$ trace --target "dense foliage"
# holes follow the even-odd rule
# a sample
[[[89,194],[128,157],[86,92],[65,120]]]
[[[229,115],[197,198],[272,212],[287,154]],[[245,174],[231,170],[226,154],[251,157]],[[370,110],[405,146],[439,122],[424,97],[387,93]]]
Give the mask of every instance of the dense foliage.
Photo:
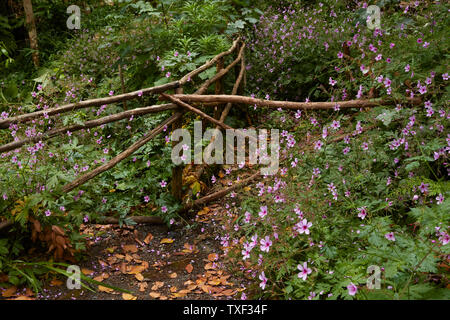
[[[19,62],[26,57],[17,55],[12,63],[2,65],[2,73],[11,72],[2,80],[0,112],[2,119],[26,112],[42,110],[66,103],[115,94],[122,91],[122,77],[127,91],[163,84],[177,79],[231,46],[232,36],[250,22],[256,22],[257,11],[242,8],[228,1],[196,1],[180,2],[167,0],[154,5],[144,1],[120,1],[111,5],[104,5],[93,2],[82,11],[82,29],[72,31],[67,40],[48,59],[43,55],[45,64],[34,72],[25,72]],[[20,238],[3,240],[0,261],[11,261],[21,255],[24,241],[37,226],[59,226],[64,229],[75,253],[84,248],[84,242],[78,232],[79,225],[106,215],[117,215],[122,223],[134,224],[127,216],[135,213],[143,215],[158,214],[171,224],[180,206],[168,192],[172,166],[170,159],[171,146],[167,128],[165,134],[145,145],[128,160],[120,163],[113,169],[68,194],[60,192],[63,186],[89,170],[106,162],[136,141],[167,117],[167,112],[147,117],[134,118],[88,130],[69,132],[51,141],[43,141],[9,152],[2,153],[0,164],[0,209],[4,218],[16,221],[15,228],[25,233]],[[15,124],[0,132],[0,144],[26,137],[35,137],[56,127],[78,124],[97,117],[156,103],[157,97],[143,97],[131,103],[104,105],[54,117],[47,117],[24,124]],[[200,74],[200,79],[192,79],[191,86],[213,75],[213,68]],[[15,278],[16,269],[5,269],[11,272],[10,280]],[[38,16],[42,9],[43,2],[35,7]],[[41,47],[49,49],[43,37]],[[19,277],[17,281],[26,281],[27,277]],[[49,33],[58,31],[46,28]],[[28,222],[37,220],[36,225]]]
[[[303,299],[348,299],[354,296],[360,299],[442,299],[447,294],[448,274],[449,211],[448,154],[450,143],[448,132],[448,41],[444,35],[449,27],[446,17],[447,5],[428,2],[406,7],[392,2],[382,6],[381,29],[369,30],[365,24],[365,3],[352,7],[330,1],[307,7],[293,6],[268,9],[248,36],[252,53],[249,68],[249,91],[263,98],[340,101],[353,99],[381,97],[392,101],[390,105],[354,112],[340,109],[338,103],[333,112],[274,112],[266,117],[264,123],[283,130],[284,142],[280,152],[287,158],[276,179],[258,184],[254,194],[228,210],[234,219],[222,241],[229,248],[242,272],[260,280],[258,296]],[[370,266],[379,267],[382,286],[379,290],[369,290],[365,285],[372,272]],[[412,106],[406,98],[420,97],[420,105]]]

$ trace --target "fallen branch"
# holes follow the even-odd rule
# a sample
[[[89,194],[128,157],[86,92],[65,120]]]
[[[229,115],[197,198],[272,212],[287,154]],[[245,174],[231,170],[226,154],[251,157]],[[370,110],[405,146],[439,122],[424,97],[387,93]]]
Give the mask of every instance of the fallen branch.
[[[99,106],[133,99],[143,95],[153,94],[162,92],[179,87],[179,81],[175,81],[173,82],[158,86],[144,89],[124,94],[117,95],[109,97],[99,98],[82,101],[61,106],[38,111],[0,120],[0,129],[8,128],[11,123],[25,122],[37,118],[46,114],[49,116],[68,112],[92,106]]]
[[[200,67],[190,72],[178,81],[174,81],[169,83],[158,86],[143,89],[109,97],[99,98],[82,101],[48,109],[38,111],[0,120],[0,129],[7,129],[11,123],[17,123],[26,122],[44,115],[45,114],[50,116],[88,107],[91,106],[98,106],[118,102],[122,102],[136,98],[142,95],[146,95],[164,92],[171,89],[175,89],[183,85],[196,75],[211,67],[221,58],[232,53],[237,48],[240,38],[238,38],[233,43],[232,47],[228,50],[217,55],[212,59]],[[210,82],[211,83],[221,78],[220,77]]]
[[[193,107],[186,103],[176,98],[175,99],[173,95],[169,95],[162,93],[161,92],[161,96],[171,101],[181,107],[187,110],[197,114],[203,118],[223,128],[224,129],[233,129],[233,128],[217,120],[205,113],[198,109]]]
[[[132,116],[137,116],[169,110],[175,109],[178,107],[174,104],[164,104],[162,105],[156,105],[140,108],[130,110],[107,116],[98,119],[87,121],[83,124],[79,124],[73,125],[51,130],[43,133],[43,134],[33,137],[11,142],[7,144],[0,146],[0,153],[10,151],[29,143],[33,143],[46,140],[58,135],[66,133],[68,131],[73,132],[98,126],[117,121],[128,118]]]
[[[224,85],[223,78],[221,78],[221,79],[215,82],[215,94],[219,94],[219,95],[224,93],[223,89]],[[214,113],[213,116],[215,119],[219,119],[220,117],[221,112],[222,108],[222,104],[217,104],[214,109]],[[224,60],[223,58],[218,60],[216,67],[216,74],[220,72],[224,67]]]
[[[391,100],[378,99],[368,100],[354,100],[330,102],[302,102],[280,101],[265,100],[253,98],[245,96],[227,95],[210,95],[182,94],[184,95],[174,94],[173,97],[186,102],[211,103],[209,102],[218,103],[236,103],[260,106],[260,107],[279,108],[296,110],[299,109],[317,110],[324,109],[334,109],[337,104],[342,108],[357,108],[376,107],[376,106],[392,104]],[[419,104],[422,100],[419,98],[412,98],[414,99],[407,98],[408,102],[415,104]]]
[[[8,128],[11,123],[25,122],[38,117],[44,114],[51,115],[70,111],[91,106],[95,106],[128,100],[146,94],[163,92],[170,89],[177,88],[189,81],[193,77],[212,66],[221,58],[232,53],[239,45],[240,37],[233,42],[232,47],[228,50],[217,55],[212,59],[200,67],[190,72],[178,81],[169,83],[164,85],[106,98],[93,99],[49,109],[0,120],[0,129]],[[177,108],[172,104],[161,105],[135,109],[94,120],[88,121],[82,125],[77,125],[56,129],[45,133],[41,136],[14,142],[0,147],[1,152],[9,151],[28,143],[50,138],[58,134],[68,131],[75,131],[88,128],[123,119],[133,115],[141,115],[146,113],[163,111]],[[184,112],[177,112],[123,152],[105,164],[80,177],[72,182],[63,187],[63,192],[66,193],[83,184],[99,174],[112,168],[118,163],[129,156],[163,130],[163,128],[179,120]],[[137,217],[129,217],[137,223],[143,223],[160,224],[164,223],[162,219],[158,217]],[[119,222],[118,218],[108,217],[100,223],[109,224],[115,224]],[[12,221],[7,220],[0,223],[0,231],[13,225]],[[214,81],[209,81],[209,84],[220,79],[226,72],[217,77]]]
[[[130,219],[139,224],[164,224],[164,222],[162,218],[155,216],[132,216],[126,218]],[[105,218],[99,221],[94,222],[94,224],[119,224],[119,219],[114,217],[105,217]]]
[[[136,142],[127,149],[112,159],[108,162],[100,166],[78,178],[72,182],[63,187],[62,192],[67,193],[91,179],[95,177],[101,173],[110,169],[129,156],[153,138],[163,131],[164,127],[170,125],[181,117],[183,113],[181,112],[176,112],[175,114],[168,118],[164,121],[157,127],[149,132],[142,138]]]
[[[236,95],[237,92],[244,75],[245,67],[245,61],[244,56],[242,56],[241,61],[241,68],[238,76],[232,90],[231,95]],[[224,123],[225,120],[232,106],[231,102],[227,103],[220,117],[219,122]],[[207,166],[205,162],[199,166],[199,167],[195,172],[194,176],[198,179],[200,178],[206,166]],[[216,138],[216,134],[214,134],[211,140],[212,143]],[[219,126],[216,126],[216,129],[219,129]]]
[[[140,140],[136,142],[126,150],[105,164],[80,177],[74,181],[63,187],[63,193],[71,192],[70,191],[101,173],[108,170],[113,167],[118,163],[129,156],[163,130],[164,127],[169,125],[175,122],[181,118],[185,111],[180,111],[175,113],[169,118],[168,118],[156,128],[154,129]],[[223,56],[232,52],[237,44],[239,39],[234,42],[233,46],[229,50],[218,55],[210,61],[210,62],[193,71],[197,71],[202,68],[206,68],[214,64],[214,60],[216,60]],[[195,111],[191,110],[191,111],[196,112],[194,111],[202,112],[199,110],[189,106],[190,108],[195,109]],[[178,82],[183,83],[183,79]],[[232,129],[231,127],[227,126],[228,128]]]
[[[0,222],[0,231],[1,231],[10,227],[13,225],[13,222],[9,220],[4,221]]]
[[[197,95],[205,93],[210,85],[215,82],[222,78],[224,75],[228,73],[230,69],[236,65],[242,59],[245,47],[245,44],[243,44],[240,50],[237,58],[225,68],[220,70],[215,76],[208,80],[193,94]]]
[[[193,112],[199,115],[203,118],[218,126],[219,126],[224,129],[228,129],[232,130],[238,135],[244,138],[244,139],[248,137],[248,139],[256,143],[258,143],[257,139],[254,137],[244,135],[241,131],[243,130],[237,130],[221,122],[206,114],[200,110],[193,107],[188,104],[183,102],[180,100],[176,98],[174,98],[174,95],[167,95],[161,92],[161,96],[172,101],[174,103],[184,108],[189,111]]]
[[[237,79],[234,85],[232,90],[231,95],[236,95],[244,75],[245,71],[245,61],[244,56],[242,56],[241,61],[241,68]],[[232,104],[231,102],[228,102],[224,109],[222,113],[219,121],[223,123],[225,120],[230,110],[231,110]]]
[[[248,184],[257,178],[261,176],[262,176],[260,172],[257,172],[251,176],[239,182],[232,186],[227,188],[211,194],[203,197],[192,202],[184,206],[182,210],[185,211],[197,206],[203,205],[211,201],[213,201],[223,197],[227,194],[235,190]]]
[[[240,40],[239,36],[233,43],[229,50],[228,50],[217,55],[212,59],[200,67],[192,71],[187,74],[182,78],[179,81],[180,85],[183,85],[187,82],[191,80],[190,79],[200,73],[214,65],[217,61],[223,57],[232,53],[237,47]]]

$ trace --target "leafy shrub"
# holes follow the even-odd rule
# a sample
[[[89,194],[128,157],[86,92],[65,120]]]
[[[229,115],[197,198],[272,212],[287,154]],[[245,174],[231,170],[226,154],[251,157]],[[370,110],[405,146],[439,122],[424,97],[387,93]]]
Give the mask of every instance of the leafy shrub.
[[[396,5],[385,5],[381,30],[369,30],[357,21],[364,19],[364,8],[356,7],[348,11],[332,0],[303,8],[300,4],[278,9],[269,9],[249,36],[251,53],[249,70],[250,92],[268,99],[302,99],[339,101],[357,98],[380,97],[392,102],[387,105],[356,112],[340,109],[318,112],[295,112],[277,111],[260,116],[264,125],[284,130],[280,153],[285,158],[275,179],[258,183],[251,196],[239,201],[233,200],[229,210],[230,219],[222,243],[242,274],[258,280],[250,292],[256,297],[285,299],[447,299],[449,225],[448,138],[448,66],[441,53],[448,49],[443,30],[449,27],[443,15],[448,6],[429,2],[419,3],[409,11]],[[381,273],[381,289],[366,288],[371,266],[378,267]],[[412,106],[405,98],[420,97],[420,105]],[[423,17],[431,18],[432,23],[424,23]]]
[[[19,241],[1,241],[0,256],[4,262],[0,270],[6,273],[13,272],[14,260],[20,256],[23,247],[11,250],[13,243],[24,244],[29,239],[40,240],[58,258],[72,258],[84,249],[84,242],[78,231],[80,223],[99,220],[103,216],[116,215],[121,223],[133,224],[130,215],[159,215],[170,225],[178,215],[179,203],[169,193],[172,164],[170,160],[169,128],[117,166],[69,193],[62,193],[63,186],[90,170],[110,160],[168,117],[169,112],[143,117],[133,118],[91,129],[67,133],[51,140],[40,141],[3,154],[0,159],[0,209],[3,218],[14,221],[14,230],[22,236]],[[120,1],[112,6],[90,3],[90,13],[83,11],[82,30],[74,31],[71,38],[34,74],[12,73],[1,86],[2,100],[0,113],[3,118],[87,99],[106,96],[121,92],[120,65],[127,92],[175,80],[196,68],[231,44],[231,32],[225,33],[228,24],[238,17],[227,1],[180,2],[176,1],[162,1],[153,7],[147,1]],[[47,116],[28,123],[10,125],[9,130],[0,131],[0,143],[37,136],[53,128],[82,123],[97,117],[119,112],[125,110],[125,104],[116,104],[85,109],[51,118]],[[158,103],[156,97],[150,96],[127,102],[127,108],[135,108]],[[52,233],[63,238],[57,244],[47,240]],[[36,6],[37,13],[41,12],[43,2]],[[201,80],[211,75],[209,71],[201,75]],[[17,275],[23,282],[30,279],[22,275]],[[59,244],[67,245],[61,254]],[[198,85],[193,78],[190,86]],[[25,81],[28,76],[35,79]]]

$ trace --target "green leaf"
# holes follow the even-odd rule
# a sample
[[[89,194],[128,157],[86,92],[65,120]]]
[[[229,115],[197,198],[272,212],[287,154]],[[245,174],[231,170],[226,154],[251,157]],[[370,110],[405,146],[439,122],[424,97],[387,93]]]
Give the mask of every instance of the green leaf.
[[[414,161],[414,162],[409,163],[405,168],[408,172],[418,168],[419,166],[420,168],[420,163],[418,161]]]
[[[6,87],[6,88],[2,90],[2,92],[7,101],[12,101],[16,99],[18,95],[18,89],[16,85],[15,84],[11,84]]]
[[[396,111],[389,110],[383,109],[381,113],[375,118],[383,122],[384,125],[387,126],[390,124],[393,118],[393,117],[396,113]]]
[[[197,182],[194,182],[191,186],[192,192],[195,196],[199,191],[200,193],[201,187],[200,183],[196,181]]]
[[[157,86],[162,85],[168,83],[169,83],[169,79],[167,77],[163,77],[161,78],[155,82],[154,81],[154,86]]]
[[[199,74],[199,77],[203,80],[210,78],[213,76],[214,76],[215,72],[214,68],[209,68],[211,69],[208,69]]]

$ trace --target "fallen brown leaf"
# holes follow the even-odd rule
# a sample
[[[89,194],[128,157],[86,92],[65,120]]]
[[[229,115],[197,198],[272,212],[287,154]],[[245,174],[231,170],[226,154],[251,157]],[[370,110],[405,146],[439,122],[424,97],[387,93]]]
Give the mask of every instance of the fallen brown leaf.
[[[145,243],[148,245],[153,238],[153,235],[150,233],[148,233],[144,240],[144,244]]]
[[[19,296],[11,300],[34,300],[36,299],[31,297],[20,295],[22,296]]]
[[[136,273],[135,276],[135,278],[139,281],[143,281],[144,280],[144,276],[140,273]]]
[[[147,268],[143,265],[137,265],[135,266],[128,266],[127,270],[129,270],[128,273],[129,274],[136,274],[140,273],[146,269]]]
[[[222,291],[222,294],[227,296],[231,296],[234,295],[235,291],[232,289],[229,289]]]
[[[135,300],[138,298],[130,294],[124,293],[123,292],[122,297],[125,300]]]
[[[142,261],[140,256],[137,254],[133,254],[131,255],[135,262],[140,263]]]
[[[164,286],[164,282],[156,281],[158,282],[155,282],[151,289],[152,290],[154,291],[159,289],[160,288]]]
[[[184,249],[182,251],[187,253],[191,253],[195,248],[195,245],[191,245],[187,243],[184,244]]]
[[[63,283],[64,282],[58,279],[54,279],[50,282],[50,286],[61,286]]]
[[[187,294],[192,290],[188,290],[184,289],[182,290],[180,290],[179,293],[186,294]]]
[[[208,284],[215,286],[219,285],[220,283],[221,285],[221,280],[219,279],[214,279],[209,281],[208,280]]]
[[[127,254],[125,255],[125,259],[127,262],[131,262],[133,259],[133,257],[131,255]]]
[[[98,261],[100,265],[104,268],[108,266],[108,265],[109,264],[104,261],[99,259]]]
[[[122,262],[119,267],[119,270],[124,274],[128,273],[127,272],[127,266],[125,262]]]
[[[118,260],[115,256],[111,256],[107,258],[108,263],[111,265],[115,264],[115,262],[116,264]]]
[[[99,291],[109,293],[113,293],[114,291],[113,289],[99,285],[98,288]]]
[[[170,292],[173,293],[177,292],[178,290],[176,286],[174,286],[170,288]]]
[[[139,283],[139,290],[140,292],[144,292],[147,288],[148,286],[147,282],[143,282]]]
[[[11,297],[15,295],[17,290],[16,286],[13,286],[5,290],[2,294],[3,297],[7,298]]]
[[[205,207],[196,214],[199,216],[204,215],[210,212],[210,208],[206,207]]]
[[[197,287],[197,285],[196,284],[192,284],[188,286],[187,289],[188,291],[192,291],[196,289]]]
[[[202,291],[206,293],[210,293],[211,289],[211,287],[207,285],[201,285],[200,287]]]
[[[87,275],[91,275],[95,272],[94,271],[86,268],[82,268],[81,270],[83,274],[89,276]]]
[[[136,253],[138,250],[137,246],[135,244],[131,244],[129,245],[123,245],[122,247],[125,252],[127,252]]]
[[[93,280],[100,282],[102,282],[104,279],[103,275],[99,275],[99,276],[93,278]]]
[[[208,260],[212,262],[218,260],[218,255],[216,253],[212,253],[208,255]]]
[[[187,292],[180,292],[182,291],[174,293],[172,295],[173,298],[183,297],[187,295]]]
[[[204,267],[205,270],[208,270],[215,269],[215,266],[214,268],[213,263],[209,262],[211,263],[207,263]]]

